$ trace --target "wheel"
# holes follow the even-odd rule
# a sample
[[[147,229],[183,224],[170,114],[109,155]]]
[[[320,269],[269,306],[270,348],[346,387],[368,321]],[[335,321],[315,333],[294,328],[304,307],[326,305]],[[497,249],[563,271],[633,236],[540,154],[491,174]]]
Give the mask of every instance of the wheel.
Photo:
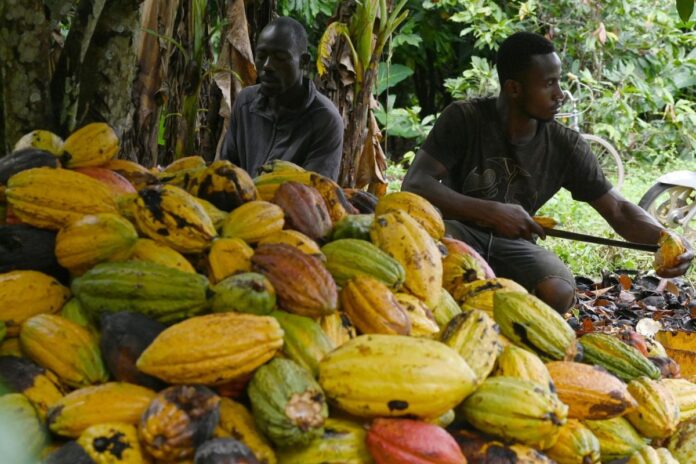
[[[643,196],[639,202],[639,206],[646,210],[649,214],[656,218],[664,227],[675,230],[686,238],[692,242],[696,239],[696,190],[689,187],[677,186],[668,184],[658,183],[650,188]]]
[[[609,142],[602,138],[591,134],[582,134],[582,136],[588,144],[592,152],[596,156],[603,171],[608,179],[617,190],[621,190],[624,180],[624,167],[620,156],[618,152]]]

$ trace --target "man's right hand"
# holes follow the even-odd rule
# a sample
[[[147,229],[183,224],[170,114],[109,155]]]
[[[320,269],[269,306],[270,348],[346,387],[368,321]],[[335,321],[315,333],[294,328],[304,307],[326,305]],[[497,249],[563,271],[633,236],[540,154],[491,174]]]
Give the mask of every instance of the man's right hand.
[[[544,229],[538,224],[533,219],[520,205],[499,203],[495,202],[487,215],[487,226],[495,231],[496,235],[512,239],[523,238],[531,241],[535,235],[544,239],[546,235]]]

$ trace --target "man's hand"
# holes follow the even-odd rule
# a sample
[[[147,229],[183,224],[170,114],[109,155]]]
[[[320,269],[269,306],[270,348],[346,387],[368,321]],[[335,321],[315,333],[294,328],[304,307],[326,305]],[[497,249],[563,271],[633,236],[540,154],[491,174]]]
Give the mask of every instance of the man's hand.
[[[538,224],[532,218],[520,205],[499,203],[494,203],[486,217],[487,221],[486,226],[492,228],[497,235],[507,238],[513,239],[522,238],[531,240],[535,235],[545,239],[545,230]]]
[[[656,271],[658,276],[664,278],[668,278],[680,276],[686,273],[694,257],[692,246],[683,236],[678,236],[686,250],[686,251],[677,257],[674,264],[669,267],[662,267]]]

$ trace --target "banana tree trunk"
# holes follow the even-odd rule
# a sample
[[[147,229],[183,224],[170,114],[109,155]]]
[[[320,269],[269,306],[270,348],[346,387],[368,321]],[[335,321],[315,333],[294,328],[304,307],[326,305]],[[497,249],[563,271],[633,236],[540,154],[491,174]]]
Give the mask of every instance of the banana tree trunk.
[[[0,109],[0,150],[2,155],[8,152],[17,140],[26,132],[37,128],[53,129],[47,71],[50,48],[50,23],[46,18],[43,2],[38,0],[2,0],[0,4],[0,75],[3,105]]]
[[[153,166],[160,162],[158,141],[160,116],[163,106],[169,98],[165,83],[167,75],[171,44],[159,37],[172,37],[176,21],[176,16],[179,6],[179,0],[162,1],[158,0],[145,0],[142,7],[140,31],[137,41],[137,75],[133,85],[132,102],[134,109],[132,129],[125,134],[122,143],[121,155],[134,159],[146,166]]]
[[[78,110],[81,85],[81,76],[82,68],[98,22],[107,0],[81,0],[72,21],[69,33],[59,60],[56,71],[51,82],[51,95],[53,99],[53,107],[58,119],[57,124],[59,134],[65,136],[74,130],[79,119]]]

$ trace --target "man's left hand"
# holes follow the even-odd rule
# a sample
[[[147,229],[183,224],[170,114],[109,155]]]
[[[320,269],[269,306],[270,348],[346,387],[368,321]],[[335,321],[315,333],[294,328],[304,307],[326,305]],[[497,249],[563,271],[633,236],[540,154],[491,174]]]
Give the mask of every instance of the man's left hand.
[[[686,251],[677,257],[674,265],[670,267],[663,267],[656,272],[659,277],[668,278],[680,276],[686,273],[689,268],[694,257],[692,246],[683,236],[679,236],[680,239]]]

